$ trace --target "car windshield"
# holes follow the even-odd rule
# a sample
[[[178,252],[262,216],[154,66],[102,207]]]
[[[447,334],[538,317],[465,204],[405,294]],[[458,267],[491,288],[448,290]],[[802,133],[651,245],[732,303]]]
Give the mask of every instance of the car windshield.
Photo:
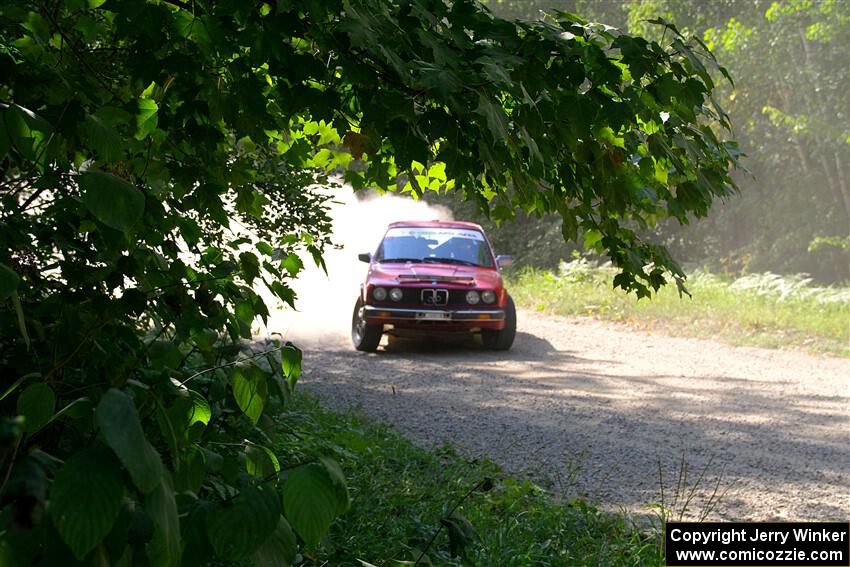
[[[486,240],[480,231],[467,229],[438,227],[395,227],[388,230],[376,254],[376,261],[386,263],[401,262],[432,263],[441,263],[485,267],[493,267],[493,259]]]

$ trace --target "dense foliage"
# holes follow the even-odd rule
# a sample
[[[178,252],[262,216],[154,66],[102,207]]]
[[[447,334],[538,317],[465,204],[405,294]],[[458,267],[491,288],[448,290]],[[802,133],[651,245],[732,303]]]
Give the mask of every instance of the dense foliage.
[[[735,86],[723,83],[714,95],[732,118],[749,173],[735,176],[742,192],[714,208],[708,219],[688,228],[663,220],[654,234],[679,260],[733,274],[767,270],[787,274],[806,272],[824,283],[850,279],[850,135],[850,80],[846,55],[850,47],[850,4],[837,0],[634,0],[619,2],[599,2],[591,0],[490,0],[489,4],[497,13],[512,17],[535,18],[543,11],[566,9],[644,37],[660,38],[663,31],[648,21],[660,16],[703,39],[736,79]],[[528,264],[553,267],[571,251],[548,237],[558,225],[554,218],[521,227],[506,226],[500,233],[491,230],[496,239],[514,243],[514,253]],[[516,246],[515,234],[530,235],[535,246]]]
[[[0,373],[4,378],[0,432],[0,556],[4,564],[189,565],[243,559],[262,565],[288,565],[302,544],[313,550],[349,503],[342,472],[332,460],[270,448],[276,420],[300,374],[300,352],[293,344],[251,343],[253,325],[269,316],[261,287],[288,304],[296,299],[286,283],[302,269],[302,256],[320,263],[330,224],[322,206],[327,194],[310,189],[335,170],[357,187],[458,190],[503,220],[519,209],[560,214],[563,237],[593,239],[621,270],[615,284],[643,295],[682,273],[664,249],[640,238],[632,225],[651,225],[660,216],[705,215],[714,198],[732,191],[728,170],[735,160],[735,145],[719,139],[712,126],[728,121],[711,97],[713,57],[701,46],[668,27],[662,43],[616,34],[567,13],[547,22],[508,23],[468,0],[278,2],[97,0],[16,1],[0,7],[0,302]]]
[[[562,262],[556,272],[530,268],[511,273],[508,284],[516,304],[524,309],[564,316],[581,316],[621,322],[636,330],[651,330],[674,336],[690,336],[723,341],[731,344],[775,348],[795,348],[819,354],[825,353],[850,357],[850,327],[847,323],[850,310],[850,287],[822,287],[814,285],[811,279],[798,276],[781,276],[770,273],[754,273],[733,279],[698,270],[688,273],[688,288],[693,297],[685,302],[671,289],[663,289],[649,301],[642,301],[612,289],[612,281],[617,272],[606,264],[600,265],[581,256],[569,262]]]
[[[336,545],[323,557],[329,565],[341,567],[386,567],[417,564],[449,567],[474,565],[551,567],[567,565],[574,567],[657,566],[663,564],[663,549],[657,528],[664,514],[700,512],[683,509],[681,501],[655,504],[639,526],[627,514],[602,511],[594,503],[579,496],[569,477],[545,482],[509,477],[494,463],[486,459],[467,459],[449,444],[426,450],[403,438],[389,426],[375,423],[358,412],[339,414],[321,408],[317,401],[298,392],[287,407],[287,418],[294,428],[281,437],[281,445],[308,443],[313,454],[332,454],[346,471],[352,498],[351,509],[334,524],[329,532]]]

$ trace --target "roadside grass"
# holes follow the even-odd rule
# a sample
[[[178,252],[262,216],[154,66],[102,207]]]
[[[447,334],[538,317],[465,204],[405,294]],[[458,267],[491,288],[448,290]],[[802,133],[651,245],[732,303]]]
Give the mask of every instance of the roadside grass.
[[[493,462],[464,459],[448,446],[433,450],[420,449],[385,425],[375,423],[356,412],[342,415],[321,408],[316,400],[301,392],[292,398],[280,422],[293,428],[278,438],[279,449],[285,454],[302,454],[307,459],[329,456],[338,461],[346,475],[351,501],[350,509],[334,523],[327,538],[316,548],[305,551],[303,565],[379,566],[421,565],[542,566],[584,565],[637,566],[663,564],[659,535],[637,528],[626,515],[603,513],[594,504],[581,500],[558,502],[549,492],[531,482],[504,476]]]
[[[562,263],[559,273],[525,270],[509,277],[508,286],[517,305],[525,309],[563,316],[585,316],[626,323],[643,330],[656,330],[669,334],[718,339],[732,344],[777,348],[796,348],[811,352],[850,357],[850,288],[815,287],[803,276],[778,276],[774,274],[753,274],[734,280],[699,271],[689,274],[686,285],[693,297],[679,296],[674,286],[667,286],[651,299],[639,300],[613,287],[614,270],[609,266],[598,266],[583,259]]]

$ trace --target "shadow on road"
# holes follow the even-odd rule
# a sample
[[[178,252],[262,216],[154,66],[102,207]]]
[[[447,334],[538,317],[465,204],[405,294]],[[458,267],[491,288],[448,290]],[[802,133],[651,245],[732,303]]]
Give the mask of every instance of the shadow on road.
[[[787,379],[738,375],[700,374],[685,377],[667,372],[634,371],[628,359],[609,360],[557,347],[547,338],[522,331],[510,352],[492,352],[474,341],[391,339],[378,353],[365,355],[343,346],[305,352],[305,385],[336,409],[358,407],[376,419],[394,423],[401,432],[422,444],[434,446],[450,441],[471,457],[488,457],[513,473],[551,479],[573,478],[569,486],[562,487],[565,496],[590,496],[640,513],[643,504],[659,501],[659,468],[668,494],[679,473],[683,454],[693,482],[702,470],[707,470],[690,511],[698,515],[715,482],[722,475],[721,490],[728,489],[718,516],[725,519],[847,519],[849,468],[847,397],[787,391],[797,377],[788,373]],[[685,354],[655,352],[653,357],[678,356],[674,366],[691,364]]]

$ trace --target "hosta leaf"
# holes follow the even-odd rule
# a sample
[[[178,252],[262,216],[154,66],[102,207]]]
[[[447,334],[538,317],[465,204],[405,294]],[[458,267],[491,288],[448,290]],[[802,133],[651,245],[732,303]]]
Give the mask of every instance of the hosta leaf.
[[[82,202],[95,218],[107,226],[127,233],[141,218],[144,212],[145,200],[143,193],[136,187],[125,180],[109,173],[93,171],[88,171],[78,176],[77,181],[83,191]]]
[[[59,470],[51,487],[49,512],[60,536],[78,559],[82,559],[107,536],[121,510],[124,489],[121,472],[118,464],[108,451],[100,446],[83,450],[71,456]]]
[[[148,493],[155,489],[160,483],[162,479],[163,466],[159,455],[146,438],[141,426],[134,403],[128,395],[116,389],[110,389],[103,397],[96,411],[96,418],[105,439],[124,465],[137,487],[143,492]]]
[[[245,558],[258,550],[278,527],[280,514],[280,495],[269,485],[262,486],[246,488],[230,502],[219,506],[207,514],[206,521],[207,535],[217,555],[221,558],[235,560]]]
[[[27,432],[33,434],[50,421],[54,414],[56,399],[54,392],[47,384],[41,383],[37,383],[31,385],[22,392],[17,401],[17,409],[18,413],[24,416],[26,421],[24,425]]]
[[[348,496],[343,475],[339,468],[333,461],[323,458],[320,462],[303,465],[293,470],[286,478],[283,500],[285,515],[296,532],[310,546],[316,545],[328,530],[332,521],[348,508]]]
[[[254,564],[258,567],[289,567],[295,559],[297,548],[296,537],[286,519],[281,516],[279,519],[278,526],[272,534],[253,556]]]

